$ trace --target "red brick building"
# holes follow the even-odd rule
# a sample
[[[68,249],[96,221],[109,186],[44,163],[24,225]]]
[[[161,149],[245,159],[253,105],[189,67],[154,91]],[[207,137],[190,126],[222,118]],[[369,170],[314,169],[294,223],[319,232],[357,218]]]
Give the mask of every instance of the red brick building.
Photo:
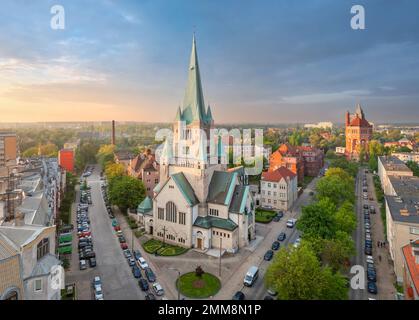
[[[282,144],[270,157],[270,164],[269,171],[274,171],[281,167],[284,167],[288,169],[292,172],[297,175],[298,182],[302,182],[304,178],[304,162],[302,156],[296,147],[291,146],[288,144]]]
[[[353,159],[358,160],[362,149],[364,151],[366,156],[368,156],[368,146],[370,141],[372,137],[373,130],[373,126],[366,120],[364,113],[360,105],[358,104],[355,114],[351,115],[348,111],[346,114],[345,121],[345,131],[346,141],[345,154],[348,159]]]
[[[70,172],[74,172],[74,150],[72,149],[61,149],[59,152],[58,157],[58,161],[59,165],[67,171]]]
[[[314,176],[312,177],[319,175],[319,173],[324,164],[324,151],[320,149],[309,146],[300,146],[295,148],[297,148],[297,149],[300,153],[303,159],[304,165],[304,174],[307,176]]]

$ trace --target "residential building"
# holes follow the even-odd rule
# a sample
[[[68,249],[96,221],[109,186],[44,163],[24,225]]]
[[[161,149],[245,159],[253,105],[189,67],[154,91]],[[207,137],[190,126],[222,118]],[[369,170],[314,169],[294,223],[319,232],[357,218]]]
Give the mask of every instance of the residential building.
[[[281,167],[285,167],[297,175],[298,182],[302,182],[304,178],[305,169],[304,168],[304,160],[301,154],[297,148],[288,144],[282,144],[276,151],[271,154],[269,165],[269,171],[274,171]]]
[[[75,158],[74,157],[75,153],[73,149],[61,149],[58,154],[58,161],[59,165],[67,171],[73,173],[74,171],[74,162]]]
[[[401,140],[390,142],[386,142],[384,143],[384,147],[395,148],[399,148],[403,147],[407,148],[413,151],[416,145],[414,142],[406,138],[399,139]]]
[[[160,174],[160,181],[154,190],[152,202],[150,197],[146,198],[139,206],[138,211],[142,216],[146,231],[151,234],[157,239],[185,247],[191,247],[203,252],[214,249],[218,252],[236,252],[255,238],[254,202],[249,190],[243,170],[227,171],[224,155],[220,154],[220,150],[214,155],[207,152],[212,139],[218,144],[219,138],[210,136],[210,130],[215,127],[210,106],[205,107],[196,48],[196,43],[194,37],[188,72],[188,80],[185,95],[182,106],[178,108],[173,127],[174,131],[173,141],[166,140],[159,156]]]
[[[378,174],[384,194],[391,194],[391,188],[389,177],[392,176],[413,176],[413,172],[408,168],[404,162],[395,157],[391,156],[378,156]]]
[[[419,238],[402,248],[403,256],[403,269],[404,273],[403,276],[404,292],[404,296],[405,300],[419,300]]]
[[[14,165],[16,164],[18,148],[17,145],[17,138],[15,133],[0,133],[0,167],[3,166],[10,165]]]
[[[346,112],[345,123],[345,129],[346,143],[345,152],[348,159],[359,160],[360,155],[362,150],[367,157],[368,153],[368,146],[371,139],[372,139],[373,127],[366,119],[363,111],[359,103],[355,113],[351,115],[349,112]]]
[[[147,196],[151,198],[153,197],[153,191],[156,186],[159,182],[159,166],[155,159],[155,155],[150,153],[152,152],[148,149],[146,153],[142,153],[138,155],[133,159],[129,163],[127,170],[128,175],[136,178],[142,180],[145,187]]]
[[[392,156],[396,157],[405,163],[410,161],[415,162],[418,164],[419,164],[419,152],[396,152],[391,154]]]
[[[298,146],[297,149],[300,153],[303,159],[304,165],[304,176],[318,176],[320,172],[324,165],[324,151],[320,149],[309,146]]]
[[[320,122],[316,124],[306,124],[305,123],[304,128],[315,128],[332,129],[333,127],[333,123],[331,122]]]
[[[124,165],[125,169],[127,169],[129,165],[131,160],[134,159],[134,155],[131,152],[127,151],[118,151],[114,153],[114,159],[116,163]]]
[[[283,210],[288,210],[294,203],[298,196],[298,186],[296,174],[284,167],[281,167],[273,171],[262,172],[260,187],[261,190],[260,201],[261,206],[271,208]]]
[[[394,262],[394,268],[398,283],[403,281],[403,255],[402,248],[419,237],[419,178],[410,176],[389,176],[389,186],[385,195],[386,222],[387,238],[389,245],[389,249],[391,257]]]
[[[4,235],[0,233],[0,300],[20,300],[24,299],[23,273],[21,260],[20,258],[19,251],[15,249],[12,243]]]
[[[55,256],[55,226],[47,227],[31,225],[33,226],[24,225],[24,217],[19,217],[14,226],[0,226],[0,236],[19,256],[19,268],[15,271],[20,273],[20,277],[23,282],[24,300],[61,300],[61,288],[53,285],[53,280],[55,275],[55,271],[60,267],[61,263]],[[19,275],[14,275],[13,282],[16,283],[8,293],[17,292],[19,298],[20,287],[18,286],[19,282]],[[16,260],[14,265],[18,265]]]

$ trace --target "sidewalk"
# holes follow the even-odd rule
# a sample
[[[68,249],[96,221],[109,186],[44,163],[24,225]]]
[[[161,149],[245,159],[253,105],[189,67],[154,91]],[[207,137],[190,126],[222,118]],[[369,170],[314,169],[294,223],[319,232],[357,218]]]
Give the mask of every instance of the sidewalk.
[[[377,296],[379,300],[394,300],[395,298],[396,290],[394,284],[396,280],[393,265],[388,248],[388,244],[386,247],[377,247],[377,241],[383,242],[385,241],[384,228],[380,208],[380,204],[377,202],[372,174],[368,172],[368,181],[369,189],[374,191],[369,193],[373,196],[374,201],[368,201],[376,208],[376,214],[371,214],[372,228],[373,242],[374,260],[377,271],[377,282],[378,294]],[[379,256],[381,256],[381,260],[380,262]]]

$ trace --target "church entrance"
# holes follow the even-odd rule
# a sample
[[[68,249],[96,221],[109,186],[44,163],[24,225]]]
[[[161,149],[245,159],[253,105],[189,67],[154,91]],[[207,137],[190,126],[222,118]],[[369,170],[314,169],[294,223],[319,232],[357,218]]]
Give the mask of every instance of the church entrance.
[[[153,226],[150,226],[149,228],[149,232],[152,236],[153,234]]]
[[[201,250],[202,250],[202,239],[201,238],[197,238],[197,248]]]

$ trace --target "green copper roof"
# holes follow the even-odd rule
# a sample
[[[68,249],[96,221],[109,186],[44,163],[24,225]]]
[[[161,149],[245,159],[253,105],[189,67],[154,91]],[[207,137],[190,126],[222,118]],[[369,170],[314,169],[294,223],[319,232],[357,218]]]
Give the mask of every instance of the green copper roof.
[[[244,211],[247,197],[249,192],[249,186],[237,185],[236,184],[234,191],[233,197],[229,208],[229,211],[235,213],[245,213]]]
[[[235,181],[237,174],[233,172],[214,171],[210,184],[207,198],[207,202],[228,205],[231,199],[232,193],[234,189]]]
[[[206,117],[208,123],[211,123],[209,122],[213,121],[211,109],[209,105],[208,105]]]
[[[198,216],[194,223],[194,226],[200,227],[205,229],[214,228],[218,228],[226,230],[231,231],[237,228],[237,224],[231,220],[229,219],[224,219],[216,217],[211,216],[207,216],[203,217],[202,216]]]
[[[200,75],[197,52],[196,46],[195,35],[193,38],[188,74],[188,80],[184,97],[181,117],[188,125],[194,121],[198,121],[208,123],[207,117],[207,113],[205,111],[205,106]]]
[[[153,203],[151,199],[147,196],[138,206],[137,208],[137,212],[142,213],[146,213],[151,211],[153,207]]]
[[[190,206],[193,206],[199,203],[199,201],[196,196],[190,184],[182,172],[181,172],[171,175],[171,177],[174,181],[184,196]]]

